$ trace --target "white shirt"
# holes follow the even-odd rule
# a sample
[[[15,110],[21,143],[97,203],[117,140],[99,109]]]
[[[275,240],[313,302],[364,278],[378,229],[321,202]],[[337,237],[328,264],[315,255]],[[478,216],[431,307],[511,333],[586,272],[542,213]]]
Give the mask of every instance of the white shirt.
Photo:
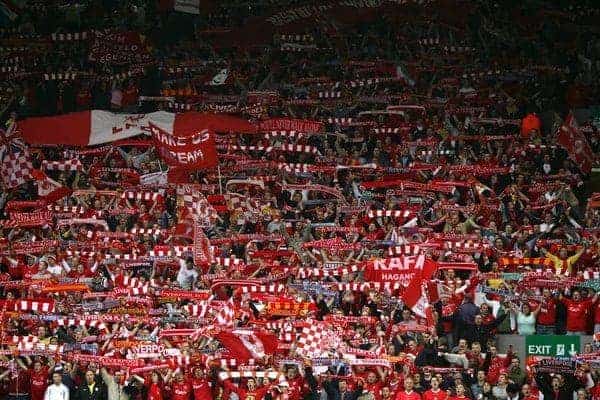
[[[69,390],[67,386],[61,383],[60,385],[52,384],[47,388],[44,396],[44,400],[69,400]]]
[[[186,264],[185,260],[180,259],[180,269],[177,276],[177,281],[181,287],[181,288],[189,290],[192,286],[192,283],[196,280],[198,276],[198,272],[194,269],[188,270]]]

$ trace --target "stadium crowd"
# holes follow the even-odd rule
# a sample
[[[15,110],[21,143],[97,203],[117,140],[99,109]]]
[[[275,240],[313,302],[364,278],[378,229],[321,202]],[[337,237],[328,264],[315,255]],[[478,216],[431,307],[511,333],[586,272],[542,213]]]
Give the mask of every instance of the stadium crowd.
[[[0,395],[13,400],[199,400],[216,399],[575,400],[600,399],[600,194],[593,193],[592,173],[600,146],[599,72],[598,9],[583,1],[578,8],[565,2],[461,1],[325,1],[320,8],[292,0],[225,1],[52,1],[31,1],[10,9],[8,25],[0,31],[3,121],[0,208]],[[164,153],[153,124],[140,135],[120,136],[122,129],[98,133],[92,121],[89,137],[81,137],[81,119],[124,114],[126,131],[137,113],[193,122],[195,132],[209,125],[217,160],[210,168],[194,169]],[[596,335],[580,349],[540,358],[518,353],[513,346],[499,346],[499,335]]]

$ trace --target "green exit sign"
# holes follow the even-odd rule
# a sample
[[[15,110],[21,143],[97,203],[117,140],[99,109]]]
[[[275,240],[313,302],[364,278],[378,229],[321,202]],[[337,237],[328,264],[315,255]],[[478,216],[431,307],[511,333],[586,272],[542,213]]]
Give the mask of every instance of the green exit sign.
[[[580,336],[546,335],[531,335],[526,337],[526,354],[534,356],[567,357],[574,356],[580,352]]]

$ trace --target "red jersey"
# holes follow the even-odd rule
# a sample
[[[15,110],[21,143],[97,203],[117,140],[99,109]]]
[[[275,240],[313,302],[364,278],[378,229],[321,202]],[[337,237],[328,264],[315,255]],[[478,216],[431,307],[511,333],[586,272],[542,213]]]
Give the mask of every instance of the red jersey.
[[[591,395],[591,400],[600,400],[600,384],[596,384],[595,386],[590,389],[589,388],[590,397]]]
[[[430,389],[423,393],[423,400],[447,400],[449,396],[447,392],[443,390],[439,389],[437,391],[433,391],[433,389]]]
[[[586,331],[588,326],[588,322],[591,312],[592,301],[589,299],[576,302],[570,299],[561,299],[567,310],[567,320],[566,329],[571,332]]]
[[[137,101],[138,95],[138,91],[136,87],[132,86],[127,88],[123,91],[123,92],[122,104],[125,106],[135,104]]]
[[[469,398],[464,395],[460,395],[462,396],[454,396],[450,397],[450,400],[470,400]]]
[[[544,299],[540,305],[540,309],[537,318],[537,323],[543,325],[554,325],[556,321],[556,303],[554,299],[550,299],[548,300]]]
[[[85,107],[89,105],[91,101],[91,96],[90,92],[86,89],[83,89],[78,92],[76,99],[76,102],[77,106],[81,107]]]
[[[447,303],[449,304],[443,305],[442,306],[441,311],[442,317],[451,317],[455,312],[457,308],[456,304],[452,302]],[[445,333],[449,333],[452,332],[452,325],[453,325],[451,320],[447,321],[443,321],[441,324]]]
[[[381,390],[383,387],[383,383],[379,381],[376,382],[371,384],[370,384],[366,382],[365,383],[363,387],[363,391],[367,391],[373,394],[373,395],[376,400],[380,400],[381,398]]]
[[[594,313],[594,323],[596,324],[600,324],[600,303],[599,301],[596,305]]]
[[[507,367],[510,363],[510,358],[506,357],[494,356],[490,361],[490,365],[488,371],[488,376],[487,378],[490,383],[495,384],[497,383],[501,370]]]
[[[395,399],[396,400],[421,400],[421,398],[420,394],[414,391],[408,392],[406,390],[402,390],[396,394]]]
[[[30,373],[31,379],[31,400],[43,400],[46,389],[48,385],[48,372],[47,368],[41,368],[39,372],[36,372],[32,369]]]
[[[288,396],[290,400],[298,400],[302,399],[302,397],[304,390],[304,379],[300,376],[299,376],[291,380],[288,380],[287,382],[289,386],[288,392]]]
[[[23,264],[19,263],[20,262],[14,263],[10,263],[9,261],[8,266],[8,272],[12,280],[19,280],[23,278],[25,268],[24,268]],[[37,271],[37,267],[36,265],[36,269]]]
[[[253,391],[249,391],[245,389],[237,387],[237,386],[226,380],[223,382],[226,389],[237,394],[240,400],[262,400],[269,390],[269,387],[265,386],[258,388],[254,389]]]
[[[31,376],[29,370],[23,370],[18,366],[16,373],[8,375],[10,378],[9,393],[16,394],[30,394],[30,388]]]
[[[194,400],[209,400],[213,399],[211,387],[209,380],[202,378],[193,378],[191,382],[194,395]]]
[[[191,387],[190,382],[184,381],[182,382],[176,382],[172,384],[172,393],[171,400],[189,400],[191,392]]]
[[[147,400],[162,400],[164,399],[160,385],[156,383],[151,383],[148,390]]]

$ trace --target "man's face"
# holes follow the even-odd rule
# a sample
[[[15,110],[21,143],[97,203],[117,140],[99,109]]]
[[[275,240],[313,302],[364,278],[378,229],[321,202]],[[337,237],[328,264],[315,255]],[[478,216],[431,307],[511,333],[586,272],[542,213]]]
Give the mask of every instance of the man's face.
[[[34,363],[34,369],[37,373],[38,372],[40,371],[42,366],[40,362],[39,361]]]
[[[249,379],[251,380],[248,380],[247,385],[249,391],[254,391],[256,387],[256,383],[253,379]]]
[[[94,374],[93,372],[88,370],[85,375],[86,382],[89,384],[95,383],[94,382]]]
[[[59,373],[55,372],[54,374],[53,372],[52,379],[54,384],[58,385],[62,383],[62,375]]]
[[[383,398],[390,398],[391,396],[390,388],[386,386],[387,387],[383,387],[381,393]]]
[[[573,300],[576,301],[580,301],[581,299],[581,293],[578,291],[574,291],[573,294]]]
[[[375,373],[373,372],[369,372],[369,374],[367,376],[367,382],[371,384],[373,384],[377,381],[377,377]]]
[[[297,374],[297,373],[296,369],[292,367],[293,368],[288,368],[287,373],[287,378],[290,379],[290,380],[295,378]]]
[[[565,250],[564,248],[560,250],[559,253],[560,258],[566,259],[568,254],[566,248]]]

